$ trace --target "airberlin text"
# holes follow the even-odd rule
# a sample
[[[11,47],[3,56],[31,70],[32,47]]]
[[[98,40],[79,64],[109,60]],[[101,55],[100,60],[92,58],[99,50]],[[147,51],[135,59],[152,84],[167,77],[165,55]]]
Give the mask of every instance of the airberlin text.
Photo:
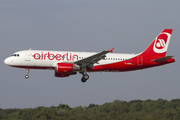
[[[39,53],[35,53],[33,56],[35,60],[47,60],[45,59],[54,60],[59,60],[57,61],[64,60],[71,61],[78,60],[78,55],[70,53],[66,53],[62,55],[63,54],[54,54],[49,52],[44,54],[43,52]]]

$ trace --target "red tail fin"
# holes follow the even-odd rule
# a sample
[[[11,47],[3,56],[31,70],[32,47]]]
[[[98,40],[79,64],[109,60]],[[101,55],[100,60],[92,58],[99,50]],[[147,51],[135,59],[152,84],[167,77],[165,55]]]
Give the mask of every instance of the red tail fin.
[[[143,55],[148,55],[161,57],[165,57],[168,47],[172,32],[172,29],[164,29],[155,39],[145,50],[142,54]]]

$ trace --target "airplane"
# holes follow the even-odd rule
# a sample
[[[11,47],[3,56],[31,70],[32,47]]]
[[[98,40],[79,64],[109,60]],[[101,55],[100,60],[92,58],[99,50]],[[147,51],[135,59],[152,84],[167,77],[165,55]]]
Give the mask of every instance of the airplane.
[[[175,59],[171,58],[175,56],[166,56],[166,54],[170,40],[172,32],[172,29],[164,29],[153,41],[143,52],[136,54],[125,54],[113,53],[113,48],[109,50],[105,50],[101,52],[97,53],[93,52],[84,52],[64,51],[60,51],[38,50],[30,50],[32,49],[16,52],[11,56],[5,59],[4,63],[12,67],[23,68],[27,69],[27,73],[25,76],[26,79],[30,78],[29,77],[29,73],[30,69],[41,69],[54,70],[55,76],[56,77],[69,77],[70,75],[74,75],[78,73],[78,72],[83,75],[82,76],[81,80],[84,84],[89,78],[89,74],[88,76],[87,72],[121,72],[128,71],[139,70],[147,68],[159,66],[175,62]]]

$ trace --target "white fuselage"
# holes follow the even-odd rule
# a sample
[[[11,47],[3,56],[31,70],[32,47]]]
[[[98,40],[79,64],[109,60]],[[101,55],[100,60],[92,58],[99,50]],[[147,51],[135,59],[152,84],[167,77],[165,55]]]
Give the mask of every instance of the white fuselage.
[[[5,63],[11,66],[18,67],[26,68],[31,67],[35,68],[35,69],[39,67],[43,69],[48,69],[55,68],[57,64],[58,63],[62,62],[63,63],[74,63],[74,62],[96,54],[95,52],[79,52],[61,51],[55,51],[37,50],[23,50],[25,51],[20,51],[15,53],[11,56],[6,59],[5,58]],[[134,54],[125,54],[107,53],[105,59],[101,60],[97,63],[94,64],[94,66],[98,65],[102,65],[114,63],[130,59],[138,55]]]

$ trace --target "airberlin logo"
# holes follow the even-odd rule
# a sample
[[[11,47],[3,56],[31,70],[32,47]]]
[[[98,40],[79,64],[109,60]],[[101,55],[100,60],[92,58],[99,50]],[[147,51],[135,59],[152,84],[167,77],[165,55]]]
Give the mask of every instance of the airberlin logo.
[[[162,39],[158,39],[159,42],[156,43],[156,47],[160,49],[164,48],[165,46],[166,45],[164,40]]]
[[[153,48],[154,52],[159,53],[163,53],[167,51],[168,46],[171,35],[171,34],[164,32],[160,34],[155,40]]]
[[[54,60],[59,60],[57,61],[64,60],[71,61],[78,60],[78,55],[70,53],[60,54],[54,54],[49,52],[45,53],[41,52],[42,53],[35,53],[33,56],[34,59],[37,60],[47,60],[45,59]]]

